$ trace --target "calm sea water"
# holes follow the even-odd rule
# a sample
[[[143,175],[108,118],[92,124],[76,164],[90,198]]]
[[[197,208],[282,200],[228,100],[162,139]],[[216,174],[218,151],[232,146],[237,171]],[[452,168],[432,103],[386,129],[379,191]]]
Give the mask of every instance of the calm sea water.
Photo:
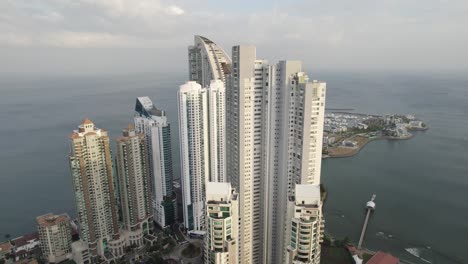
[[[328,81],[327,107],[355,108],[357,112],[378,114],[393,113],[413,113],[429,124],[431,130],[417,133],[413,139],[405,141],[376,141],[369,144],[356,157],[324,160],[322,178],[330,193],[325,208],[327,231],[337,237],[349,236],[354,242],[358,240],[364,217],[364,205],[373,193],[377,194],[377,208],[371,219],[364,245],[373,250],[381,249],[417,263],[425,263],[405,252],[405,248],[417,248],[423,257],[434,263],[468,263],[468,253],[465,249],[468,243],[468,81],[463,79],[426,75],[404,75],[321,73],[312,77]],[[174,157],[178,157],[176,93],[179,85],[185,81],[185,75],[176,76],[149,74],[132,76],[90,77],[21,78],[5,77],[0,79],[0,241],[6,233],[14,236],[33,231],[35,217],[49,212],[74,214],[73,201],[68,165],[68,136],[84,117],[90,118],[99,127],[109,130],[114,139],[131,120],[136,96],[150,96],[158,107],[167,110],[172,127]],[[177,158],[174,167],[177,177],[179,172]]]

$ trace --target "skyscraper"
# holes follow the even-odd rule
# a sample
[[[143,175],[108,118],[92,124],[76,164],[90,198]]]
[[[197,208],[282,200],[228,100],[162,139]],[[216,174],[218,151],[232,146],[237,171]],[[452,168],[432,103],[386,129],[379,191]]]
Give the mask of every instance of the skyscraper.
[[[207,108],[207,96],[206,89],[202,89],[201,85],[195,82],[188,82],[180,87],[178,94],[179,130],[179,137],[181,161],[181,180],[183,199],[183,211],[185,228],[192,230],[203,230],[205,225],[205,219],[204,210],[206,183],[209,177],[209,162],[208,152],[209,148],[208,139]]]
[[[215,182],[220,181],[225,181],[225,122],[224,118],[225,108],[224,86],[221,80],[214,80],[210,82],[210,87],[204,88],[199,84],[193,81],[190,81],[180,87],[178,94],[179,124],[180,135],[179,135],[181,159],[181,179],[183,198],[183,203],[184,221],[186,229],[200,231],[205,228],[205,200],[206,182],[211,181]]]
[[[50,213],[36,218],[36,219],[40,242],[40,245],[42,253],[49,263],[58,263],[71,258],[72,231],[69,216],[65,214],[59,215],[54,215]]]
[[[225,143],[226,145],[225,114],[225,85],[219,80],[212,80],[209,87],[207,88],[208,96],[208,117],[209,131],[208,129],[209,138],[210,173],[209,181],[214,182],[227,182],[226,171],[226,150]]]
[[[263,222],[264,212],[264,183],[263,166],[265,150],[264,126],[265,116],[264,106],[267,102],[264,89],[268,84],[269,68],[266,61],[256,60],[256,48],[252,46],[234,46],[232,50],[233,70],[228,83],[227,98],[227,174],[232,186],[239,192],[239,217],[240,221],[239,234],[239,262],[244,263],[262,263],[264,248],[264,226]]]
[[[152,102],[148,97],[138,97],[136,101],[134,122],[135,124],[135,131],[138,133],[144,133],[146,142],[149,160],[152,201],[153,219],[160,227],[166,227],[174,222],[176,213],[176,200],[173,191],[172,183],[173,179],[171,140],[171,130],[165,112],[155,107]]]
[[[205,263],[222,264],[231,264],[238,263],[238,242],[237,238],[238,234],[238,195],[231,187],[230,183],[208,182],[206,189],[207,211],[207,223],[205,239]]]
[[[75,199],[76,213],[79,223],[80,238],[89,249],[94,256],[99,255],[107,259],[122,255],[124,243],[119,235],[119,231],[114,186],[114,179],[112,171],[112,162],[111,153],[107,131],[97,128],[89,119],[85,119],[79,127],[70,135],[70,148],[71,150],[69,159]]]
[[[290,116],[294,118],[294,113],[290,112],[291,80],[292,75],[302,70],[302,63],[299,61],[280,61],[279,63],[270,66],[269,84],[265,88],[266,103],[264,110],[265,115],[264,132],[264,142],[266,150],[264,160],[264,173],[265,183],[264,187],[265,197],[265,208],[264,212],[265,216],[265,244],[264,253],[266,263],[281,263],[283,247],[284,214],[286,210],[286,204],[289,186],[287,165],[289,149],[288,145],[288,141],[290,130]]]
[[[304,263],[320,263],[320,243],[323,239],[324,223],[322,215],[322,203],[320,193],[320,181],[325,101],[326,83],[315,81],[309,82],[308,76],[303,73],[297,73],[290,79],[290,88],[289,117],[290,129],[288,141],[288,160],[287,164],[288,180],[288,195],[289,199],[288,210],[296,212],[293,216],[288,214],[285,225],[287,230],[283,239],[286,250],[284,263],[293,263],[293,261],[300,261]],[[293,232],[297,229],[297,234],[306,234],[305,236],[299,235],[295,247],[293,241],[289,242],[291,236],[289,232]],[[306,201],[312,199],[314,201]]]
[[[152,222],[151,187],[150,168],[146,140],[144,134],[137,134],[132,124],[128,128],[123,130],[123,135],[117,139],[117,164],[118,182],[120,198],[120,205],[124,228],[127,239],[131,245],[140,246],[144,245],[143,236],[149,233]]]
[[[239,189],[240,203],[240,211],[241,225],[239,233],[241,250],[239,255],[244,258],[242,262],[265,263],[280,263],[284,252],[284,226],[291,219],[285,219],[288,195],[294,195],[294,184],[299,183],[320,184],[321,146],[324,115],[325,84],[317,81],[310,82],[306,74],[302,72],[302,63],[298,61],[282,61],[273,65],[255,58],[255,47],[247,46],[235,46],[233,50],[233,71],[229,81],[230,85],[227,96],[228,112],[227,129],[228,133],[227,137],[228,175],[234,187]]]
[[[226,89],[226,179],[239,193],[239,263],[282,263],[285,259],[285,249],[289,244],[285,237],[285,233],[291,225],[291,218],[285,215],[289,207],[288,199],[295,194],[295,184],[320,184],[321,155],[325,101],[325,83],[310,80],[303,71],[301,61],[280,61],[276,65],[256,58],[256,47],[240,45],[232,47],[232,69],[225,79]],[[202,47],[203,38],[198,36],[200,44],[189,48],[189,66],[191,79],[200,82],[203,76],[210,76],[212,68],[200,66],[202,56],[195,55],[195,46]]]
[[[231,60],[229,56],[222,48],[212,41],[205,37],[196,35],[194,38],[194,45],[188,47],[189,73],[189,80],[197,82],[204,87],[209,87],[211,80],[221,80],[226,86],[226,75],[229,75],[231,71]]]

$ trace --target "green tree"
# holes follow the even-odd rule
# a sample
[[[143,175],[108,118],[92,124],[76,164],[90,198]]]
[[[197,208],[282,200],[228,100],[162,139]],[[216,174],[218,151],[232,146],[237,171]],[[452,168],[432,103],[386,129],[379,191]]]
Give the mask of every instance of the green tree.
[[[152,264],[162,264],[164,263],[164,259],[162,257],[159,253],[155,253],[155,254],[150,255],[150,257],[147,263]]]
[[[321,243],[325,246],[330,246],[331,244],[331,239],[327,236],[325,235],[323,239],[323,243]]]
[[[348,236],[346,236],[343,240],[343,245],[345,246],[349,244],[350,242],[350,240]]]

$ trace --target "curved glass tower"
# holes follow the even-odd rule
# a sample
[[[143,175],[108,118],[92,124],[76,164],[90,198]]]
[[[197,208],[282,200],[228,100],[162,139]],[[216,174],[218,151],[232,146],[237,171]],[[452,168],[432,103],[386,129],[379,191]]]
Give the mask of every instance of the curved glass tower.
[[[197,82],[203,87],[209,87],[211,80],[222,80],[226,87],[226,75],[231,74],[232,61],[228,54],[219,46],[208,38],[197,35],[194,38],[194,45],[188,47],[189,73],[189,80]]]

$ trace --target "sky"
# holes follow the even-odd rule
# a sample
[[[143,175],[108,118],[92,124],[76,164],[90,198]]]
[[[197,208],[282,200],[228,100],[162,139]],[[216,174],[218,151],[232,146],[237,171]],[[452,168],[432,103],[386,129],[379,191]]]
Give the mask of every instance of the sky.
[[[290,1],[242,0],[238,1],[208,0],[177,0],[173,1],[157,0],[0,0],[0,74],[94,74],[166,71],[187,71],[187,47],[193,42],[193,35],[203,35],[218,43],[229,53],[233,45],[244,44],[256,44],[258,57],[272,62],[282,59],[302,60],[309,70],[377,70],[416,71],[453,71],[468,72],[468,0],[322,0]]]

